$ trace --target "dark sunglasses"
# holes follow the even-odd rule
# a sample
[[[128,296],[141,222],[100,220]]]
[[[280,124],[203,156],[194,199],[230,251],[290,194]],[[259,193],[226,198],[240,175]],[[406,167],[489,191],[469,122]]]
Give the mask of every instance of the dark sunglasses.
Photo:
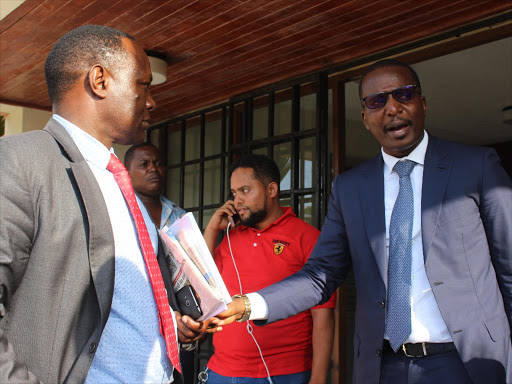
[[[407,85],[395,89],[391,91],[378,93],[366,96],[365,98],[361,99],[361,102],[364,102],[369,109],[378,109],[383,107],[387,104],[388,96],[390,93],[397,102],[403,103],[414,99],[416,92],[420,93],[420,89],[417,89],[417,85]]]

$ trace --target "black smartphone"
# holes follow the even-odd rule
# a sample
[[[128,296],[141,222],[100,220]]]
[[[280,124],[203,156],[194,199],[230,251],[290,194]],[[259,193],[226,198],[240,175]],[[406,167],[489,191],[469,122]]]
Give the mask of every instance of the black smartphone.
[[[238,213],[237,213],[233,215],[232,218],[235,225],[237,225],[239,223],[240,219],[240,217]]]
[[[235,227],[239,222],[240,220],[240,217],[238,213],[235,213],[232,217]],[[234,200],[234,197],[231,192],[230,192],[227,199],[230,200]]]
[[[202,312],[193,289],[189,284],[176,292],[176,295],[181,315],[185,315],[189,316],[195,320],[201,316]]]

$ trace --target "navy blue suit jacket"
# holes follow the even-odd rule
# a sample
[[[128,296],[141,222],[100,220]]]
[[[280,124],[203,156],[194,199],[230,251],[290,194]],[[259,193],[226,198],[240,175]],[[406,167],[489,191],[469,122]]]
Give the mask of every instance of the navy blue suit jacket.
[[[425,159],[422,192],[422,237],[426,272],[439,308],[460,355],[474,383],[512,383],[512,352],[510,334],[512,319],[512,183],[493,150],[449,142],[430,137]],[[353,268],[356,287],[356,311],[354,343],[354,383],[379,383],[381,352],[384,333],[387,274],[385,230],[383,160],[381,154],[359,166],[338,176],[334,182],[327,215],[318,241],[308,262],[301,271],[278,283],[259,291],[269,306],[269,322],[273,322],[293,315],[328,299],[336,288],[343,282],[349,269]]]

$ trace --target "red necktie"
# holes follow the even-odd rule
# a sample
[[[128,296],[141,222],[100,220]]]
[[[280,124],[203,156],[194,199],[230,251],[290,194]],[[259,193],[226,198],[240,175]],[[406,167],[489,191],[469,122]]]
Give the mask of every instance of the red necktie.
[[[166,343],[167,355],[176,370],[181,373],[181,369],[179,360],[178,345],[176,339],[175,328],[167,295],[161,273],[151,241],[143,217],[139,208],[131,182],[131,180],[125,167],[115,155],[112,153],[107,168],[113,175],[121,190],[135,223],[140,245],[158,309],[160,329]]]

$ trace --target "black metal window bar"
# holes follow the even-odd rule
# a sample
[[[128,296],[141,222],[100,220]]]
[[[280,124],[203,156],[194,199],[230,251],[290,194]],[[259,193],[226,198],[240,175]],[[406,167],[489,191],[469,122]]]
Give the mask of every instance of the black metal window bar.
[[[225,202],[229,192],[229,165],[241,155],[251,153],[265,154],[279,163],[282,175],[280,198],[283,206],[291,206],[294,212],[314,226],[320,228],[327,209],[327,196],[331,170],[328,151],[327,136],[328,80],[326,72],[291,82],[284,83],[233,98],[229,102],[164,122],[152,128],[149,133],[150,140],[159,147],[167,167],[168,179],[164,194],[188,212],[193,212],[200,228],[204,230],[212,213]],[[212,342],[209,338],[194,352],[193,369],[188,368],[189,374],[185,373],[185,383],[196,383],[198,374],[206,365],[213,352]],[[275,114],[283,102],[289,108],[279,109],[280,118],[290,124],[284,130]],[[301,107],[301,100],[314,106],[314,113],[308,115]],[[217,143],[216,150],[206,150],[213,140]],[[215,127],[214,137],[210,135],[209,128],[213,123]],[[307,115],[309,123],[303,124]],[[205,183],[205,178],[213,182]]]

